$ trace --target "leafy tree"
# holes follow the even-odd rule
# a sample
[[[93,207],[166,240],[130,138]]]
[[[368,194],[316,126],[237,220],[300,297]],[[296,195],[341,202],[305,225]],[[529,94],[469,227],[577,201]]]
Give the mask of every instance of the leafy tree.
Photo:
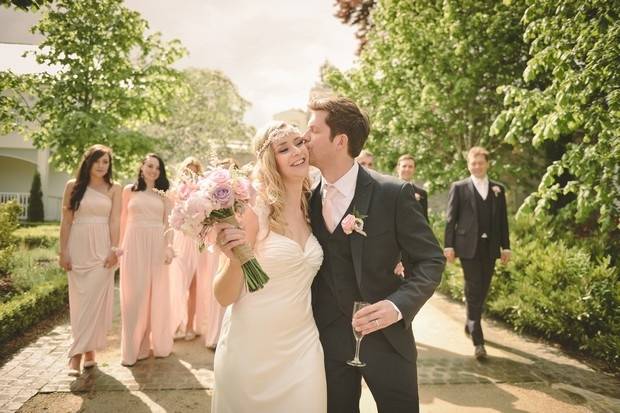
[[[513,145],[541,147],[550,145],[563,148],[556,161],[549,165],[536,191],[524,205],[522,211],[533,211],[540,219],[551,219],[552,228],[586,237],[593,243],[596,238],[613,257],[620,247],[620,51],[620,3],[616,0],[596,0],[585,2],[574,0],[531,0],[522,20],[526,28],[524,38],[529,43],[531,56],[523,73],[526,85],[513,85],[504,87],[506,109],[497,117],[492,130]]]
[[[359,41],[358,55],[364,47],[367,41],[367,35],[369,31],[373,26],[371,17],[371,13],[376,4],[377,0],[335,0],[336,13],[336,17],[340,19],[343,23],[358,27],[356,34],[356,36]]]
[[[40,127],[32,133],[33,144],[39,148],[52,148],[53,161],[60,169],[73,170],[85,148],[95,143],[107,144],[113,148],[118,167],[133,171],[136,159],[152,148],[153,142],[138,129],[143,123],[163,118],[167,101],[175,94],[179,83],[179,74],[170,65],[185,53],[178,41],[163,42],[158,33],[146,35],[148,24],[139,14],[124,7],[122,0],[60,0],[43,7],[44,17],[33,27],[32,31],[43,35],[44,39],[34,54],[38,62],[54,69],[39,76],[36,87],[36,102],[33,109]]]
[[[35,172],[32,183],[30,191],[27,219],[32,222],[40,222],[44,220],[44,215],[43,194],[41,188],[41,178],[39,172]]]
[[[324,80],[339,93],[353,97],[371,113],[372,130],[368,145],[373,152],[381,155],[378,160],[380,168],[391,171],[399,154],[410,152],[416,157],[418,175],[427,180],[431,187],[443,187],[466,172],[465,155],[470,146],[481,145],[493,152],[494,163],[493,172],[509,183],[527,183],[533,171],[543,165],[524,164],[523,159],[539,159],[527,147],[516,151],[500,138],[489,136],[490,126],[502,109],[502,97],[495,91],[499,85],[519,83],[519,75],[524,70],[527,50],[522,39],[523,30],[519,22],[525,8],[524,1],[502,2],[491,0],[422,0],[413,2],[404,0],[387,0],[378,3],[372,15],[374,26],[368,37],[369,41],[361,55],[359,67],[345,74],[329,67],[323,69]]]
[[[5,135],[17,131],[23,130],[25,123],[30,117],[29,111],[31,104],[27,94],[30,87],[31,77],[26,75],[19,75],[15,74],[10,71],[0,71],[0,135]]]
[[[38,9],[45,3],[51,3],[51,0],[0,0],[0,5],[7,7],[13,7],[22,9],[27,10],[31,8]]]
[[[250,104],[240,96],[236,86],[222,72],[204,69],[189,69],[181,72],[186,85],[184,92],[171,101],[168,109],[171,116],[156,124],[151,125],[146,129],[147,133],[158,138],[158,151],[169,161],[179,161],[190,154],[196,154],[200,157],[215,155],[222,157],[231,156],[236,149],[233,145],[248,142],[254,133],[254,128],[243,123],[243,117]]]

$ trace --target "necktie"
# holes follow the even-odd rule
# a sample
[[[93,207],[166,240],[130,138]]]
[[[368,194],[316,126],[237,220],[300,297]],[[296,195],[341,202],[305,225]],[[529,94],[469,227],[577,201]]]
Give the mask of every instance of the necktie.
[[[334,185],[329,184],[325,184],[324,194],[323,199],[322,211],[326,226],[330,233],[334,233],[333,232],[336,226],[336,223],[334,217],[334,198],[338,191]]]

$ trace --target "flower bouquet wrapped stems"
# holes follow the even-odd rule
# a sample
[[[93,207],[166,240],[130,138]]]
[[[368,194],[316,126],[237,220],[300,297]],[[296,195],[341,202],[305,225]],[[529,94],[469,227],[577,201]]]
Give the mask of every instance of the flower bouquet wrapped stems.
[[[232,248],[232,251],[240,262],[245,281],[249,291],[253,292],[264,287],[269,278],[255,258],[252,249],[246,244],[245,244]],[[233,208],[225,210],[217,210],[212,212],[211,216],[219,222],[226,223],[236,227],[240,226],[232,209]]]
[[[249,202],[252,188],[248,179],[243,176],[235,176],[228,169],[216,168],[202,176],[179,182],[175,191],[178,195],[175,206],[171,212],[169,220],[173,228],[181,231],[197,240],[201,251],[207,243],[208,233],[217,222],[224,222],[236,227],[240,226],[235,216],[235,212],[242,212]],[[239,260],[248,290],[253,292],[264,287],[269,278],[257,261],[251,249],[247,244],[234,247],[232,251]]]

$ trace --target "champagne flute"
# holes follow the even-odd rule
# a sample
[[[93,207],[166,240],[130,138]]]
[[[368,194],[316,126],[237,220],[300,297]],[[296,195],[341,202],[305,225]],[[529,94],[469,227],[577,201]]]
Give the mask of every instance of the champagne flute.
[[[356,341],[356,347],[354,359],[347,361],[348,365],[356,367],[365,367],[366,365],[364,362],[360,361],[359,356],[360,346],[363,336],[361,332],[358,332],[353,326],[353,334]],[[353,308],[353,315],[355,315],[358,311],[367,306],[370,305],[369,303],[360,301],[355,301]]]

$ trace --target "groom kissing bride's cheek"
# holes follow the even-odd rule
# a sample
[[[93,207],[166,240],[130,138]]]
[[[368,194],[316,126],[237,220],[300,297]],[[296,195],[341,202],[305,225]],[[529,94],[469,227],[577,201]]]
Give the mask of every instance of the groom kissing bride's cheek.
[[[410,184],[360,167],[354,160],[362,149],[369,133],[368,117],[348,98],[333,97],[313,101],[309,107],[311,116],[305,136],[284,121],[271,125],[255,137],[257,194],[256,205],[245,212],[241,228],[218,228],[218,243],[230,260],[229,266],[216,276],[214,291],[222,305],[233,304],[226,313],[215,361],[216,384],[213,402],[213,412],[325,412],[336,413],[359,412],[362,376],[367,384],[381,412],[419,412],[415,343],[410,323],[438,286],[445,263],[444,255],[424,216]],[[245,242],[253,245],[257,260],[271,279],[263,289],[253,293],[244,291],[241,271],[230,249]],[[319,184],[309,192],[308,163],[321,171]],[[406,269],[403,279],[394,275],[394,268],[401,261]]]

